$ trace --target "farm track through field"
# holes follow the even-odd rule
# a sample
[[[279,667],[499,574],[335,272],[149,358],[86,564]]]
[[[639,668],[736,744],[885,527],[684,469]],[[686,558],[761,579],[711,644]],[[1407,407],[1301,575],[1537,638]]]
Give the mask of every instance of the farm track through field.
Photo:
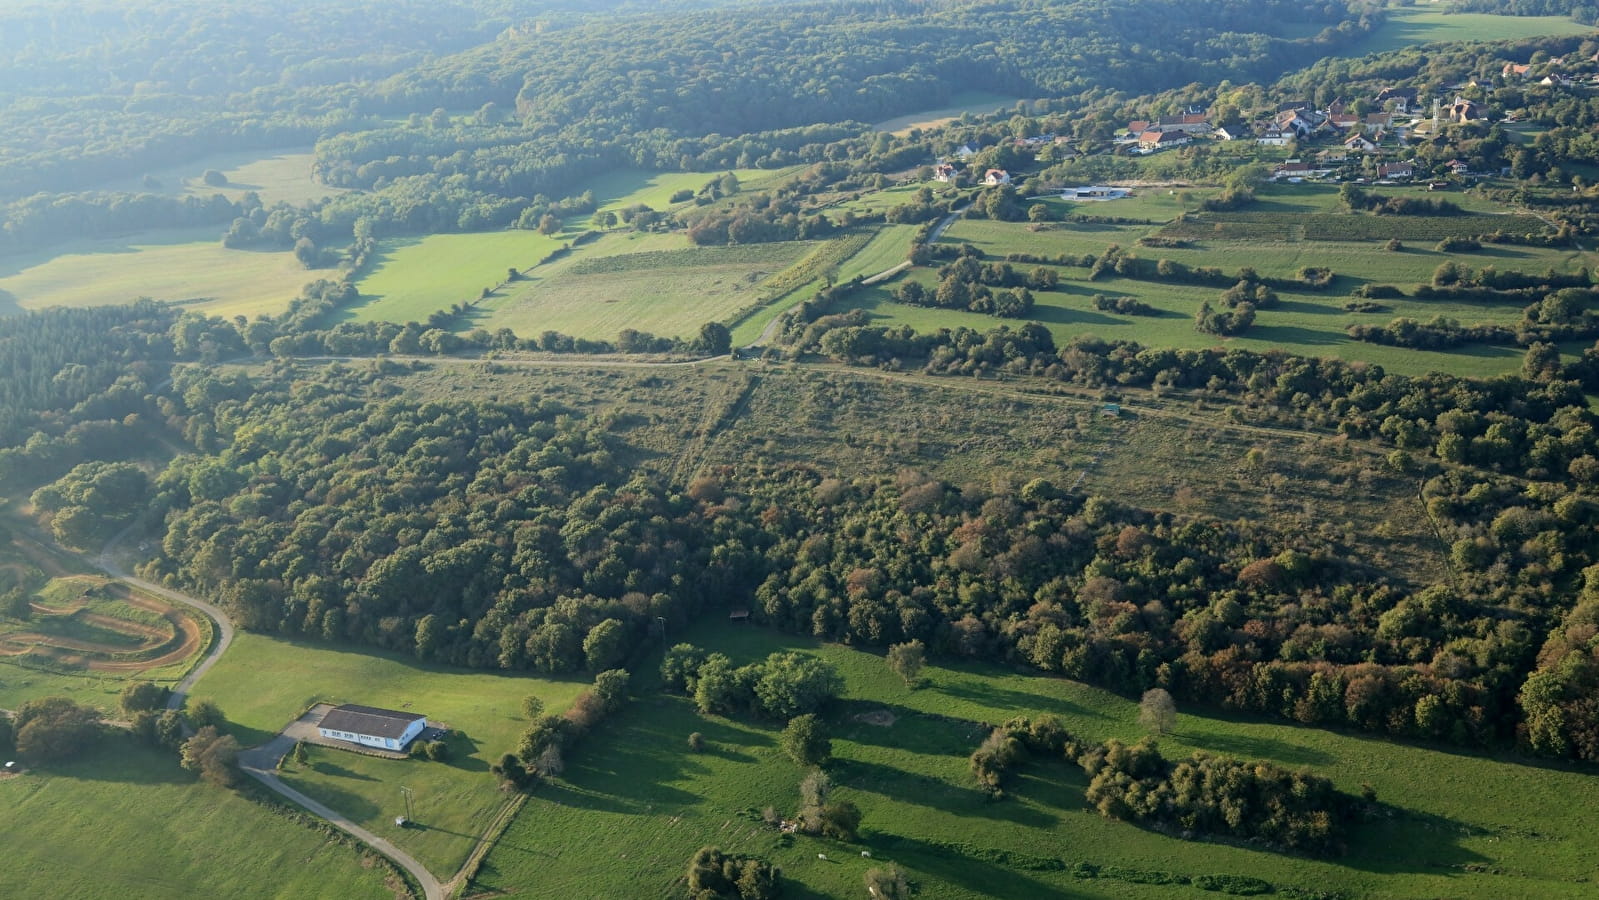
[[[111,577],[155,596],[188,606],[206,615],[213,621],[217,637],[206,656],[172,689],[167,707],[174,710],[181,709],[194,685],[222,656],[234,639],[235,627],[226,613],[215,605],[135,576],[124,569],[115,559],[116,548],[134,527],[129,526],[110,540],[92,560],[88,560]],[[422,887],[426,900],[445,900],[447,894],[444,886],[415,858],[332,810],[282,783],[272,772],[252,768],[242,756],[241,767],[264,785],[333,825],[362,841],[407,871]],[[52,544],[31,529],[21,530],[21,537],[35,545],[34,550],[49,558],[54,552],[71,553]],[[198,645],[198,626],[189,620],[194,630],[194,643]],[[58,561],[52,560],[52,568],[65,571]],[[252,752],[269,751],[270,742]],[[284,746],[278,756],[288,750]]]

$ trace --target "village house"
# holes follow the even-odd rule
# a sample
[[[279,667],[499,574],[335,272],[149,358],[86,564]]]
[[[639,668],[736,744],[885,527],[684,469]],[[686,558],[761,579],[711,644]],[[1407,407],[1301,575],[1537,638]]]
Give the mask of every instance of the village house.
[[[1352,112],[1344,111],[1333,112],[1329,110],[1327,120],[1328,126],[1338,131],[1347,131],[1359,125],[1361,121],[1360,117]]]
[[[326,713],[317,726],[322,738],[395,751],[403,751],[427,726],[427,716],[397,711],[348,704],[336,707]]]
[[[1368,138],[1363,134],[1357,133],[1349,136],[1343,142],[1343,146],[1348,152],[1367,153],[1375,152],[1378,148],[1378,141],[1381,137],[1380,132],[1374,140]]]
[[[1573,79],[1563,74],[1557,73],[1551,73],[1538,82],[1540,85],[1547,86],[1569,87],[1575,83]]]
[[[978,151],[969,144],[964,144],[954,151],[954,156],[959,159],[967,159],[975,155]]]
[[[1378,179],[1411,179],[1414,175],[1414,168],[1411,162],[1396,162],[1392,163],[1380,164],[1377,168]]]
[[[1170,131],[1148,130],[1139,136],[1139,147],[1145,152],[1153,152],[1183,145],[1188,143],[1192,140],[1187,133],[1179,131]]]
[[[1457,96],[1449,108],[1448,115],[1449,121],[1455,123],[1464,123],[1482,119],[1483,113],[1476,103],[1462,97]]]
[[[1502,77],[1526,77],[1532,68],[1530,64],[1522,64],[1506,63],[1501,70]]]
[[[1401,113],[1409,113],[1418,106],[1418,89],[1405,87],[1390,87],[1382,90],[1375,96],[1376,105]]]
[[[1465,161],[1457,158],[1449,161],[1445,164],[1452,174],[1459,176],[1463,176],[1469,174],[1469,164]]]
[[[1249,136],[1251,132],[1246,124],[1239,122],[1232,122],[1216,126],[1212,133],[1215,138],[1225,141],[1238,140]]]
[[[984,176],[983,183],[989,186],[995,186],[1011,184],[1011,177],[1009,173],[1003,169],[991,168],[986,171]]]
[[[1275,180],[1297,180],[1312,176],[1316,171],[1314,166],[1310,163],[1298,160],[1290,160],[1276,166],[1271,177]]]
[[[1266,146],[1286,146],[1294,140],[1294,133],[1280,128],[1274,122],[1260,127],[1257,133],[1256,144]]]
[[[1192,113],[1186,113],[1176,116],[1163,116],[1156,121],[1154,128],[1166,131],[1179,131],[1189,134],[1203,134],[1211,131],[1211,125],[1206,115]]]
[[[1294,109],[1278,113],[1274,120],[1275,124],[1285,131],[1292,130],[1298,138],[1306,138],[1313,134],[1321,128],[1325,120],[1320,114],[1313,111],[1302,109]]]
[[[1394,124],[1394,114],[1387,112],[1368,113],[1363,122],[1363,129],[1366,134],[1375,134],[1389,130]]]
[[[934,166],[933,180],[942,183],[953,183],[960,177],[954,165],[946,163],[942,163]]]

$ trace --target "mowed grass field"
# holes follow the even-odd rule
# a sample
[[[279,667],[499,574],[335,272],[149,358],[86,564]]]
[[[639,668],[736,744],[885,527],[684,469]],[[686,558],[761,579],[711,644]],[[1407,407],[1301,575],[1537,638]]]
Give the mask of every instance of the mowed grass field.
[[[1431,42],[1508,40],[1544,36],[1589,34],[1595,32],[1591,26],[1580,25],[1567,16],[1514,16],[1473,13],[1457,13],[1411,9],[1389,9],[1387,22],[1368,40],[1342,51],[1337,55],[1354,56],[1380,53]]]
[[[915,112],[877,123],[873,127],[878,131],[904,135],[915,129],[929,129],[957,120],[967,113],[980,114],[989,113],[1016,105],[1022,98],[982,91],[963,91],[954,95],[948,105],[934,109]]]
[[[9,308],[36,309],[53,306],[81,307],[122,304],[141,297],[180,302],[195,309],[224,317],[281,313],[305,284],[327,273],[305,269],[291,253],[229,249],[221,246],[219,229],[204,228],[145,232],[121,238],[80,241],[36,254],[0,257],[0,315]]]
[[[703,323],[726,320],[758,299],[760,284],[797,262],[812,248],[809,243],[795,242],[743,246],[691,248],[681,236],[638,241],[624,234],[608,235],[585,247],[585,251],[536,270],[525,280],[506,287],[505,296],[484,304],[486,313],[473,317],[472,325],[491,329],[507,326],[520,336],[536,336],[547,329],[582,338],[614,340],[620,331],[630,328],[664,337],[692,338]]]
[[[668,336],[677,332],[656,331],[646,325],[632,325],[611,314],[599,317],[604,321],[592,324],[579,314],[574,324],[566,321],[569,309],[554,314],[571,329],[532,323],[537,329],[527,333],[520,329],[543,314],[524,309],[502,315],[498,311],[507,306],[527,307],[521,300],[532,286],[548,281],[562,266],[532,267],[592,227],[590,214],[569,217],[557,234],[546,236],[530,230],[459,233],[382,240],[374,266],[358,282],[363,302],[343,312],[346,319],[361,321],[424,321],[431,313],[480,298],[482,290],[504,283],[510,267],[526,273],[529,280],[508,285],[483,306],[494,313],[473,316],[472,327],[493,321],[495,328],[507,323],[522,336],[533,336],[549,327],[576,336],[611,339],[623,328],[632,327]],[[586,182],[584,189],[593,191],[601,210],[615,211],[641,203],[659,211],[691,205],[692,201],[671,202],[670,197],[681,189],[696,191],[724,173],[669,173],[622,170]],[[614,232],[601,241],[576,246],[560,263],[617,253],[688,246],[682,237]],[[775,170],[736,169],[742,192],[761,189],[786,179],[795,168]],[[707,319],[692,323],[695,329]]]
[[[393,238],[381,240],[371,271],[358,281],[362,303],[345,311],[346,318],[358,321],[425,321],[430,314],[462,302],[477,300],[482,289],[505,282],[510,268],[521,270],[533,265],[566,242],[559,237],[542,235],[529,229],[492,232]]]
[[[803,167],[794,166],[777,169],[739,168],[717,172],[659,172],[631,169],[622,169],[591,180],[582,187],[593,191],[600,210],[616,211],[628,206],[642,204],[660,212],[689,204],[693,201],[672,201],[672,196],[682,190],[697,192],[708,183],[719,180],[729,170],[740,181],[740,193],[766,189],[788,178]]]
[[[419,712],[456,732],[447,741],[453,754],[448,762],[384,759],[313,747],[308,767],[289,765],[282,774],[286,782],[416,855],[436,876],[446,880],[462,863],[484,829],[506,801],[488,767],[504,753],[512,750],[527,724],[520,709],[523,697],[538,694],[551,712],[559,712],[585,687],[581,680],[562,681],[424,665],[402,656],[363,652],[334,645],[300,643],[241,632],[223,659],[196,685],[193,698],[215,700],[228,718],[228,729],[247,747],[263,743],[315,702],[348,703]],[[400,785],[415,792],[415,819],[422,827],[400,829],[393,824],[394,815],[405,810]]]
[[[343,193],[344,189],[323,185],[312,177],[315,155],[312,147],[295,147],[272,151],[245,151],[214,154],[147,173],[157,183],[147,184],[144,176],[120,179],[100,185],[98,190],[177,196],[189,195],[207,197],[219,193],[236,202],[249,192],[255,192],[268,207],[280,201],[297,205]],[[203,180],[204,172],[215,169],[227,176],[227,184],[220,186],[207,185]]]
[[[103,748],[76,762],[0,780],[0,841],[6,861],[0,867],[0,896],[15,898],[71,898],[77,900],[167,900],[178,897],[299,900],[310,898],[381,900],[395,895],[384,883],[390,872],[358,850],[233,792],[205,784],[179,766],[176,757],[115,736]]]
[[[1349,856],[1333,860],[1304,859],[1247,847],[1181,840],[1102,818],[1083,802],[1083,772],[1061,761],[1037,760],[1020,769],[1004,801],[990,802],[974,783],[966,759],[985,734],[979,722],[1000,722],[1018,715],[1056,714],[1076,735],[1093,740],[1139,738],[1136,702],[1073,682],[978,665],[933,665],[916,691],[889,673],[880,654],[719,623],[677,636],[746,663],[781,648],[816,653],[837,665],[846,678],[846,697],[832,714],[835,796],[858,803],[864,814],[862,842],[848,845],[810,837],[783,838],[760,822],[760,809],[795,810],[802,771],[777,748],[779,724],[700,716],[686,698],[643,695],[571,754],[564,779],[537,789],[493,852],[472,887],[514,897],[668,898],[690,855],[705,844],[764,857],[783,868],[786,897],[858,897],[865,869],[893,862],[908,869],[922,896],[945,898],[1125,897],[1196,898],[1209,895],[1187,885],[1135,885],[1109,878],[1079,879],[1064,871],[1025,871],[993,861],[996,850],[1149,872],[1246,875],[1270,881],[1276,889],[1334,890],[1346,898],[1574,898],[1591,896],[1599,859],[1589,842],[1588,812],[1599,799],[1599,783],[1591,774],[1186,710],[1161,745],[1169,757],[1199,750],[1308,768],[1353,793],[1369,781],[1390,814],[1357,827]],[[707,751],[691,754],[685,740],[693,730],[705,735]],[[892,724],[884,726],[862,720],[886,712]]]

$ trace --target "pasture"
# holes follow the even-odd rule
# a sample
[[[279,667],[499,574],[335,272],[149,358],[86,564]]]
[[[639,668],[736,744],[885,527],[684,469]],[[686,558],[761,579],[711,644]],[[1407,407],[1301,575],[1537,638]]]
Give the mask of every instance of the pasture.
[[[195,687],[194,698],[215,700],[228,718],[227,728],[246,748],[263,743],[315,702],[349,703],[422,712],[454,733],[446,740],[453,754],[448,762],[381,759],[333,749],[312,748],[309,766],[288,765],[281,775],[287,783],[406,849],[441,879],[449,879],[506,800],[488,770],[491,763],[513,748],[526,723],[520,709],[523,697],[537,693],[551,711],[560,712],[584,687],[582,680],[560,681],[420,664],[405,656],[359,651],[337,645],[303,643],[240,632],[227,654]],[[400,784],[414,790],[418,828],[400,829],[392,823],[397,810],[404,810]]]
[[[560,237],[542,235],[526,229],[492,232],[388,238],[381,241],[369,272],[357,282],[362,303],[343,312],[346,318],[358,321],[424,322],[431,313],[477,299],[482,289],[505,282],[509,268],[527,269],[564,244]]]
[[[36,309],[54,306],[81,307],[122,304],[141,297],[178,302],[184,306],[218,316],[274,314],[282,312],[305,284],[328,273],[305,269],[292,254],[223,248],[217,228],[150,231],[124,237],[77,241],[41,252],[0,258],[0,315],[9,307]]]
[[[592,191],[601,211],[616,211],[629,206],[642,205],[661,211],[688,204],[693,201],[672,201],[672,196],[682,191],[698,192],[702,187],[721,178],[726,172],[660,172],[631,169],[623,169],[589,180],[582,187]],[[800,166],[778,169],[761,169],[745,168],[730,170],[740,182],[740,193],[770,188],[798,171]]]
[[[1436,42],[1513,40],[1533,37],[1574,35],[1593,33],[1593,27],[1580,25],[1567,16],[1516,16],[1475,13],[1460,13],[1398,8],[1388,10],[1387,22],[1370,38],[1338,53],[1344,56],[1358,56],[1387,52],[1421,44]]]
[[[343,193],[344,189],[327,186],[315,180],[311,172],[315,157],[312,147],[297,147],[271,151],[243,151],[213,154],[194,160],[155,170],[140,176],[115,180],[99,186],[99,190],[154,194],[168,196],[209,196],[220,193],[236,203],[248,192],[255,192],[268,207],[281,201],[296,205]],[[227,183],[219,186],[207,185],[202,178],[207,170],[219,170],[227,179]]]
[[[760,285],[806,256],[812,246],[801,242],[656,251],[642,249],[657,242],[633,242],[623,235],[607,235],[570,257],[537,270],[526,279],[508,286],[503,297],[492,298],[473,319],[473,325],[493,329],[507,326],[520,336],[535,336],[549,329],[576,337],[611,340],[628,327],[664,337],[692,338],[705,322],[726,321],[761,298]]]
[[[1193,348],[1225,346],[1259,350],[1281,348],[1297,353],[1371,362],[1403,375],[1439,371],[1465,375],[1494,375],[1519,369],[1521,348],[1467,344],[1450,351],[1422,351],[1355,341],[1345,334],[1349,324],[1384,324],[1400,316],[1426,321],[1440,315],[1466,323],[1517,324],[1522,318],[1522,303],[1496,305],[1445,300],[1383,299],[1375,312],[1345,311],[1350,292],[1365,285],[1393,285],[1408,293],[1448,260],[1475,270],[1492,266],[1502,271],[1571,273],[1599,266],[1599,254],[1575,249],[1487,244],[1479,250],[1444,253],[1434,248],[1441,237],[1499,230],[1522,232],[1540,223],[1472,194],[1450,194],[1467,215],[1431,217],[1355,215],[1337,212],[1337,190],[1327,185],[1269,187],[1247,211],[1205,214],[1172,221],[1197,198],[1192,191],[1150,192],[1128,200],[1096,204],[1084,212],[1150,220],[1150,225],[1059,222],[1037,229],[1026,224],[962,218],[943,234],[943,244],[973,244],[993,259],[1017,252],[1041,257],[1100,255],[1112,244],[1137,257],[1234,272],[1248,265],[1267,277],[1291,279],[1304,267],[1330,267],[1337,279],[1324,291],[1278,289],[1281,305],[1260,311],[1255,326],[1239,337],[1223,338],[1195,332],[1191,321],[1201,302],[1219,303],[1220,287],[1111,277],[1090,281],[1087,268],[1055,267],[1061,283],[1055,291],[1034,291],[1037,304],[1030,318],[1048,326],[1060,344],[1079,334],[1134,341],[1150,346]],[[889,285],[859,291],[850,301],[882,323],[908,324],[920,331],[964,326],[987,331],[1001,321],[964,311],[908,307],[892,302]],[[1094,308],[1095,294],[1135,298],[1155,308],[1155,316],[1130,316]],[[1154,236],[1184,241],[1179,247],[1143,247],[1137,241]],[[936,278],[930,269],[916,269],[903,276],[932,287]],[[1403,249],[1389,252],[1381,241],[1393,235],[1403,239]],[[1396,188],[1380,192],[1401,197],[1416,190]]]
[[[843,897],[860,892],[863,870],[890,862],[906,867],[924,897],[1204,897],[1191,885],[1151,883],[1140,875],[1242,874],[1269,881],[1280,894],[1290,889],[1336,891],[1340,897],[1576,898],[1589,895],[1596,865],[1588,848],[1586,810],[1599,800],[1599,784],[1585,773],[1184,709],[1162,744],[1169,757],[1200,750],[1308,768],[1354,793],[1369,781],[1391,814],[1358,827],[1349,856],[1331,861],[1298,858],[1249,847],[1181,840],[1102,818],[1084,803],[1082,771],[1061,761],[1035,760],[1021,770],[1004,801],[992,802],[974,784],[966,758],[986,733],[978,723],[1053,713],[1074,733],[1091,740],[1139,738],[1136,702],[1085,685],[983,665],[931,665],[915,691],[889,673],[880,654],[755,629],[712,624],[677,636],[746,663],[780,648],[816,653],[837,665],[846,678],[846,696],[832,713],[834,796],[858,803],[865,815],[859,844],[779,834],[759,821],[762,808],[792,813],[802,772],[776,746],[780,723],[699,715],[686,698],[651,695],[641,686],[638,699],[570,755],[565,777],[537,789],[490,856],[472,887],[509,896],[670,897],[689,855],[707,843],[764,857],[782,867],[787,897]],[[1075,877],[1069,870],[1080,862],[1105,867],[1097,879]],[[709,744],[703,753],[690,753],[685,740],[697,730]],[[1036,863],[1055,859],[1058,871]]]
[[[917,129],[927,130],[941,126],[957,120],[968,113],[979,115],[1000,111],[1021,102],[1021,98],[982,91],[963,91],[954,95],[948,105],[934,109],[910,113],[877,123],[873,126],[877,131],[903,135]]]
[[[111,736],[104,747],[75,762],[0,780],[0,843],[4,844],[6,863],[0,867],[0,897],[68,897],[80,900],[164,900],[175,897],[300,900],[306,898],[381,900],[395,896],[387,881],[391,872],[358,849],[239,794],[203,782],[179,767],[176,756],[146,747],[125,736]]]

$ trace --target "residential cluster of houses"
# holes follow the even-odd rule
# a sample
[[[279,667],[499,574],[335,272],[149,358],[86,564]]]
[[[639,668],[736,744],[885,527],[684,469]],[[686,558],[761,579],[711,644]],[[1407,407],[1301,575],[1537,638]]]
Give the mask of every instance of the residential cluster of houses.
[[[943,183],[957,183],[966,177],[966,173],[952,163],[946,162],[941,162],[934,166],[934,180]],[[992,186],[1011,184],[1011,176],[1006,170],[997,168],[989,168],[984,173],[979,182],[985,185]]]

